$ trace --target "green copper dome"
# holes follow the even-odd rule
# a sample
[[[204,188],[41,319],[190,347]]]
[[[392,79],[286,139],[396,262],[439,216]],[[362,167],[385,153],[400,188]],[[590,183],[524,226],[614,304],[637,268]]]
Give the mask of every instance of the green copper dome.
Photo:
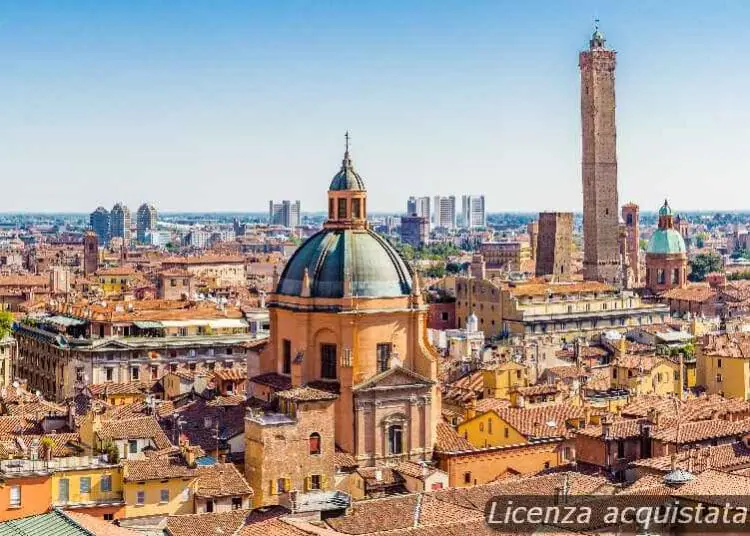
[[[686,254],[686,248],[684,240],[680,233],[673,229],[657,229],[652,236],[649,241],[647,249],[647,253],[652,254]]]
[[[338,173],[334,176],[330,185],[329,191],[338,191],[347,190],[364,191],[366,190],[363,179],[361,177],[354,169],[348,150],[346,151],[341,168]]]
[[[283,295],[302,296],[306,269],[308,270],[310,297],[331,298],[340,298],[346,295],[358,297],[391,297],[408,296],[412,288],[412,277],[409,268],[395,249],[375,232],[368,229],[324,229],[311,237],[296,251],[285,267],[278,284],[276,292]]]

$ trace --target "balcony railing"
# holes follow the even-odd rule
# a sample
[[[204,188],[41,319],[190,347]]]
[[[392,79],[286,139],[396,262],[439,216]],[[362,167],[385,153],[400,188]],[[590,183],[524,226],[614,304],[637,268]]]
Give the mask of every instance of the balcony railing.
[[[0,460],[0,473],[11,475],[31,474],[36,473],[43,474],[58,471],[103,467],[111,466],[106,455],[98,456],[86,456],[55,458],[47,460],[14,459],[4,460]]]

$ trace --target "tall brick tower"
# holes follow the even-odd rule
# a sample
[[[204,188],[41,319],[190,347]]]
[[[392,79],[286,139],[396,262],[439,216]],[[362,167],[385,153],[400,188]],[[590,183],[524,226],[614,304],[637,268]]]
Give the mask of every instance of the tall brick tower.
[[[536,267],[535,272],[537,276],[553,276],[556,281],[564,281],[569,279],[571,274],[572,256],[573,213],[551,212],[539,213],[538,235],[536,253]]]
[[[96,233],[91,230],[84,232],[83,239],[83,261],[84,275],[87,277],[97,271],[99,262],[99,257],[98,238]]]
[[[619,232],[616,147],[615,101],[615,76],[616,53],[607,48],[605,40],[597,25],[590,41],[589,49],[581,52],[579,56],[579,66],[581,73],[582,162],[584,230],[584,279],[601,281],[618,285],[622,278],[620,263],[618,238]]]
[[[626,238],[627,242],[627,251],[630,258],[629,266],[632,273],[632,282],[635,287],[640,286],[641,278],[641,272],[639,259],[640,241],[639,218],[639,205],[632,203],[628,203],[622,206],[621,212],[627,234]]]

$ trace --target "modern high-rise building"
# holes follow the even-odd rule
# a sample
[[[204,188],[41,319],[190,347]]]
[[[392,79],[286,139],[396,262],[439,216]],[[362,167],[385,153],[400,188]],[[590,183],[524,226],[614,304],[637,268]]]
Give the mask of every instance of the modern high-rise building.
[[[143,244],[147,243],[147,234],[148,232],[156,229],[157,223],[157,209],[152,205],[145,203],[139,207],[137,214],[137,239],[139,243]]]
[[[554,280],[561,281],[569,279],[571,275],[572,260],[573,224],[573,213],[551,212],[539,213],[536,253],[536,267],[535,271],[537,276],[553,276]]]
[[[476,195],[462,195],[462,213],[464,226],[470,229],[480,227],[486,227],[485,199],[484,195],[474,196]]]
[[[110,213],[104,207],[100,206],[95,211],[90,214],[90,226],[96,234],[100,244],[108,244],[110,237]]]
[[[128,207],[121,203],[115,204],[110,213],[110,238],[122,238],[125,243],[129,242],[131,229],[131,214]]]
[[[455,196],[434,196],[434,220],[435,226],[447,229],[452,229],[456,228],[456,200]]]
[[[426,245],[429,241],[429,222],[427,218],[419,215],[401,216],[400,229],[400,235],[401,241],[416,248]]]
[[[297,227],[301,225],[301,205],[299,200],[293,202],[289,200],[284,200],[280,202],[274,202],[272,199],[269,203],[269,223],[273,225],[280,225],[289,228]]]
[[[407,216],[418,216],[427,218],[429,224],[432,220],[432,211],[431,200],[429,196],[425,196],[423,197],[409,197],[407,204]]]
[[[619,284],[621,280],[619,241],[619,213],[617,179],[615,104],[615,77],[616,53],[607,47],[604,36],[597,27],[589,43],[589,49],[581,52],[579,56],[579,65],[581,77],[582,161],[584,247],[584,279],[601,281],[612,284]]]

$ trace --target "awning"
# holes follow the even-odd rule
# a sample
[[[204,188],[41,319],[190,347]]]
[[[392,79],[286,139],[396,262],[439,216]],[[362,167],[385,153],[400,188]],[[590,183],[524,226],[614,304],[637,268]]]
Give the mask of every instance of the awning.
[[[63,316],[50,316],[50,317],[43,319],[43,321],[66,327],[70,326],[74,326],[83,325],[85,321],[74,318]]]
[[[163,323],[156,321],[135,321],[134,324],[137,327],[141,329],[160,329],[164,328]]]

